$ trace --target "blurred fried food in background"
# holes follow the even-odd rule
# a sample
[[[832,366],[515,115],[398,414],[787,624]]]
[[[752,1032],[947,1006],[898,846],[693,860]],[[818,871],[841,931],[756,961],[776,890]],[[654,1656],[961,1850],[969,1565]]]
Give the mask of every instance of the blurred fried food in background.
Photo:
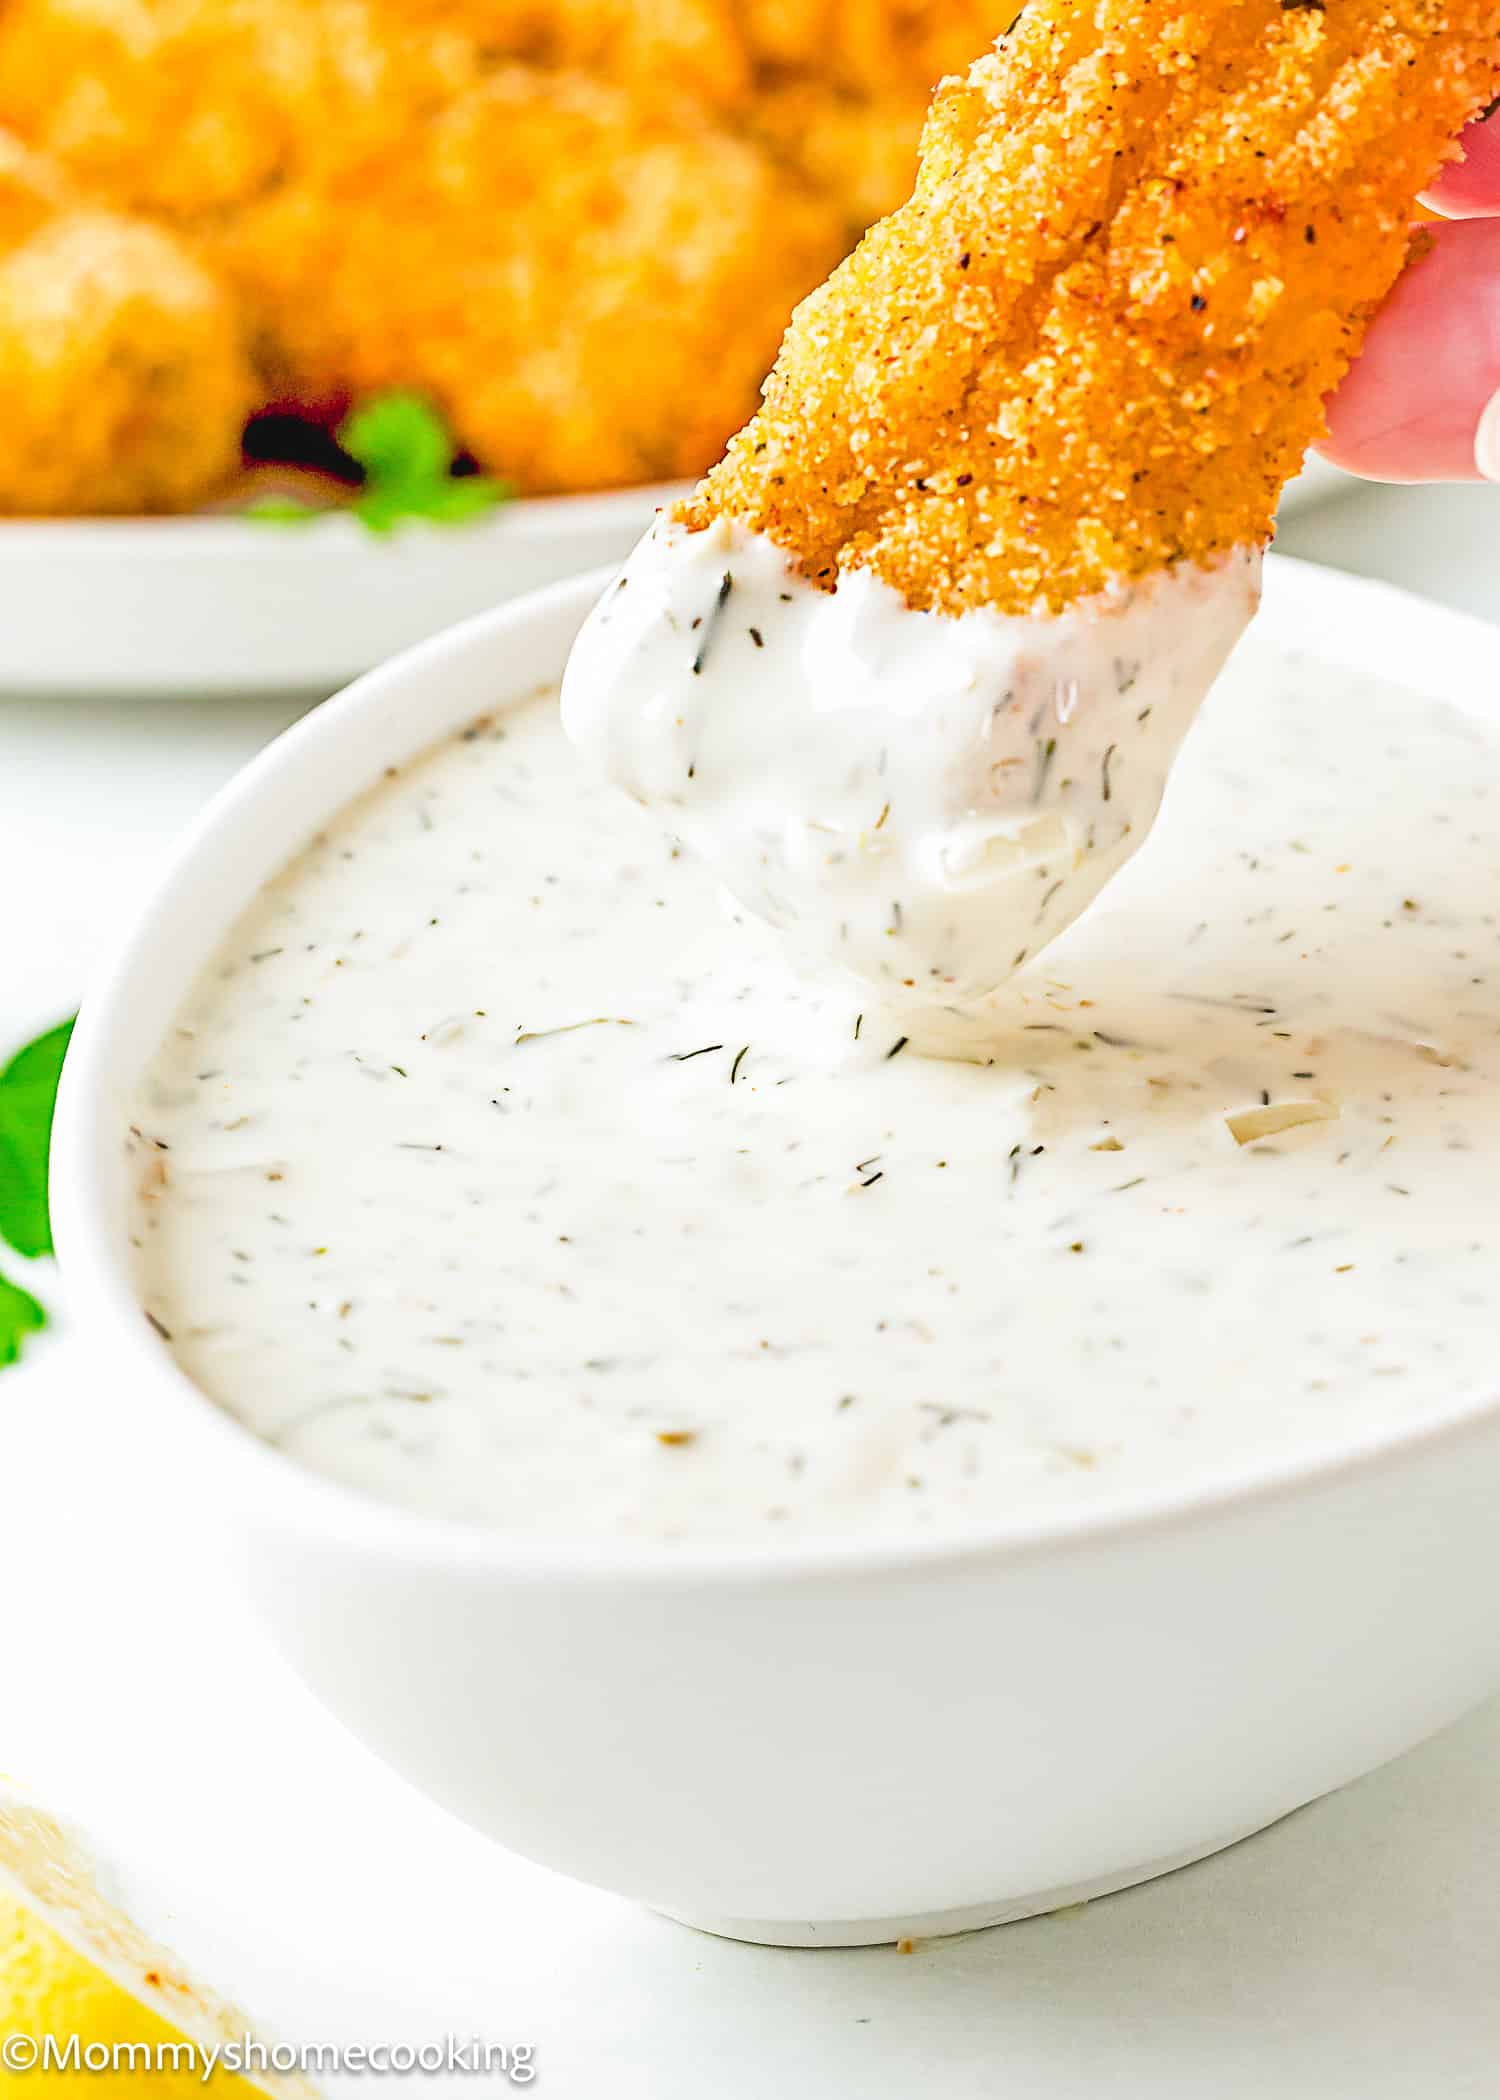
[[[780,325],[844,242],[838,215],[739,138],[644,113],[633,98],[588,76],[507,65],[467,89],[421,125],[417,148],[335,174],[316,192],[290,190],[246,208],[209,246],[254,313],[279,393],[415,385],[438,401],[469,450],[526,490],[581,489],[685,476],[718,452],[737,404],[754,398]]]
[[[536,494],[698,475],[750,413],[792,307],[910,187],[922,117],[934,82],[985,49],[1007,22],[980,0],[322,0],[0,0],[0,121],[37,154],[29,180],[60,200],[14,237],[0,197],[0,373],[9,380],[10,459],[0,460],[0,510],[74,512],[192,507],[230,477],[247,409],[269,399],[314,402],[396,385],[428,393],[479,465]]]
[[[191,506],[224,481],[238,462],[240,429],[258,394],[232,298],[175,238],[151,226],[75,200],[55,170],[0,133],[0,396],[6,403],[5,441],[0,447],[0,511],[25,514],[170,510]]]

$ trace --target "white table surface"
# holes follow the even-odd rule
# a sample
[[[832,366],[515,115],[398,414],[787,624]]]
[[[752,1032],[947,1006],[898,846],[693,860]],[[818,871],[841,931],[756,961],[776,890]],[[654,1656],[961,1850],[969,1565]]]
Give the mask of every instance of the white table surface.
[[[169,1535],[141,1525],[132,1509],[130,1432],[67,1318],[50,1266],[33,1283],[62,1317],[23,1367],[0,1374],[0,1766],[92,1821],[126,1858],[145,1862],[192,1952],[287,2036],[310,2041],[435,2041],[448,2032],[535,2044],[538,2091],[575,2100],[900,2100],[919,2093],[964,2100],[1461,2100],[1500,2093],[1500,1699],[1401,1762],[1204,1865],[1076,1912],[897,1953],[790,1953],[717,1943],[515,1860],[431,1807],[331,1723]],[[0,987],[0,1051],[69,1010],[166,843],[212,789],[291,717],[276,703],[49,705],[0,701],[0,895],[7,912]],[[1358,491],[1287,526],[1283,547],[1407,584],[1500,621],[1500,490]],[[495,2092],[504,2081],[429,2077],[424,2092]],[[325,2081],[339,2095],[370,2086],[348,2075]]]

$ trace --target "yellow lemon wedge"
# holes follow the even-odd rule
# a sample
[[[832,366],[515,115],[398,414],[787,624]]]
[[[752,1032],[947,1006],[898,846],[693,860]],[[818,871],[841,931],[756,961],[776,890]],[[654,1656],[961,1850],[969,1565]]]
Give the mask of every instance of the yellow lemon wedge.
[[[91,1858],[81,1841],[30,1802],[0,1793],[0,2095],[95,2096],[133,2092],[139,2100],[186,2100],[186,2095],[275,2096],[275,2100],[316,2100],[316,2089],[301,2077],[276,2071],[269,2041],[257,2036],[247,2016],[188,1975],[176,1957],[154,1942],[100,1892]]]

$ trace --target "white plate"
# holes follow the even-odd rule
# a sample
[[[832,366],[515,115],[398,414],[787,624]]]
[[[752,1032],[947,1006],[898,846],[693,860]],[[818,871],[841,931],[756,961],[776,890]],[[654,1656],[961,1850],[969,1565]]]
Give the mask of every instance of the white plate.
[[[400,650],[466,617],[579,571],[623,559],[660,504],[679,493],[675,485],[518,501],[475,526],[443,528],[418,524],[378,537],[347,515],[300,525],[278,525],[232,517],[0,522],[0,696],[219,697],[231,694],[326,693]]]
[[[14,521],[0,524],[0,696],[219,697],[235,694],[325,694],[403,649],[479,611],[589,568],[623,559],[660,504],[681,492],[679,485],[518,501],[482,523],[463,528],[413,526],[381,538],[343,515],[296,527],[231,518]],[[1283,500],[1294,510],[1349,484],[1339,471],[1312,457]]]

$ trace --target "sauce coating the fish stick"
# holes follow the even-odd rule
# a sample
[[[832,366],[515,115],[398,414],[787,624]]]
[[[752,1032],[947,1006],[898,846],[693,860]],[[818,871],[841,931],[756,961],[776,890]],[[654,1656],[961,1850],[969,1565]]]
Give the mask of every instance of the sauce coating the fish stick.
[[[794,315],[759,412],[693,496],[648,536],[580,638],[563,690],[564,721],[581,748],[699,852],[743,904],[878,987],[924,1049],[985,1038],[989,995],[1073,921],[1147,837],[1180,739],[1257,603],[1259,561],[1282,487],[1324,425],[1323,405],[1408,253],[1410,206],[1493,89],[1500,57],[1500,0],[1194,0],[1192,5],[1034,0],[996,51],[938,90],[915,192]]]

